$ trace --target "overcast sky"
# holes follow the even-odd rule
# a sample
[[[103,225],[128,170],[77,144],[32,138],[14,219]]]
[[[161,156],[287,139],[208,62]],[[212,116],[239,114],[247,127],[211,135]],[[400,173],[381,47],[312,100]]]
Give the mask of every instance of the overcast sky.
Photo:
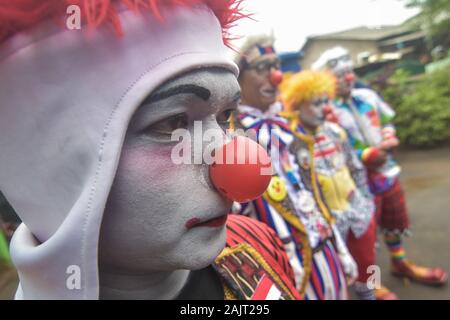
[[[245,8],[250,12],[255,13],[254,17],[257,21],[248,20],[239,22],[239,26],[233,30],[233,34],[244,36],[265,33],[270,34],[272,30],[277,40],[275,47],[279,52],[299,50],[308,36],[334,32],[365,25],[369,26],[392,25],[401,23],[418,12],[416,9],[405,9],[403,0],[245,0]]]

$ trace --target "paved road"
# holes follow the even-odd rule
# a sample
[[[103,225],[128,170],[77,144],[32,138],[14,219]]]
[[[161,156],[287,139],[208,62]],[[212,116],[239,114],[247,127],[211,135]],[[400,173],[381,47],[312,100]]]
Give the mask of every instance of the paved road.
[[[403,168],[402,180],[407,196],[413,234],[412,238],[406,239],[405,244],[409,257],[419,263],[431,265],[438,265],[450,270],[450,217],[450,146],[436,150],[422,151],[402,151],[396,156]],[[401,279],[393,277],[389,274],[389,258],[383,243],[380,243],[378,262],[382,269],[382,282],[397,293],[401,299],[450,299],[450,286],[439,288],[431,288],[413,283],[405,282]],[[14,270],[6,270],[0,266],[0,299],[7,299],[13,296],[17,283],[17,277]]]
[[[412,237],[405,239],[405,245],[408,257],[421,264],[441,266],[450,272],[450,146],[436,150],[422,151],[403,151],[396,155],[403,169],[401,179],[406,192],[411,224]],[[428,287],[414,283],[407,282],[389,275],[389,258],[384,244],[380,243],[378,262],[382,269],[382,282],[392,290],[396,292],[401,299],[450,299],[450,285],[439,288]]]

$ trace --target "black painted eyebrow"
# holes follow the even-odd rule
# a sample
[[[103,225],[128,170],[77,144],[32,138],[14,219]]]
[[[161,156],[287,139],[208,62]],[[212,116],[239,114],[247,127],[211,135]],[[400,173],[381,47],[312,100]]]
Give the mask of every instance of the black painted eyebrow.
[[[161,100],[166,99],[172,96],[180,94],[193,94],[205,101],[208,101],[211,95],[210,90],[200,86],[192,84],[183,84],[185,85],[180,85],[169,89],[165,91],[155,93],[151,95],[144,100],[143,104],[147,104],[157,102]]]
[[[237,91],[233,97],[232,102],[239,102],[239,101],[241,98],[241,91],[238,91],[238,93]]]

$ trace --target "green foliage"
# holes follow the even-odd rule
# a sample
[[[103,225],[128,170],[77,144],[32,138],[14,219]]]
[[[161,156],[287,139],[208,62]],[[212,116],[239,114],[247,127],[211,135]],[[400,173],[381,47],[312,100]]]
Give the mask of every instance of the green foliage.
[[[421,26],[424,29],[435,39],[445,44],[450,44],[450,40],[448,34],[448,30],[450,30],[450,0],[405,0],[407,7],[416,7],[421,9],[421,13],[411,21],[413,24]]]
[[[397,110],[402,103],[403,96],[409,94],[411,90],[411,86],[408,81],[410,74],[406,70],[402,69],[397,69],[393,75],[389,79],[390,86],[389,84],[386,89],[382,91],[383,96],[386,101]]]
[[[384,98],[395,108],[397,114],[395,121],[398,136],[404,144],[417,147],[429,147],[436,146],[445,141],[450,141],[450,68],[448,68],[432,73],[417,81],[411,82],[407,73],[403,70],[398,70],[391,79],[395,84],[387,88],[383,93]]]
[[[434,72],[441,69],[450,68],[450,53],[447,58],[439,60],[435,62],[427,64],[426,67],[426,71],[427,73]]]
[[[396,67],[397,69],[401,69],[407,71],[410,75],[414,75],[421,74],[425,72],[425,68],[424,66],[419,60],[415,59],[402,59],[397,63]]]

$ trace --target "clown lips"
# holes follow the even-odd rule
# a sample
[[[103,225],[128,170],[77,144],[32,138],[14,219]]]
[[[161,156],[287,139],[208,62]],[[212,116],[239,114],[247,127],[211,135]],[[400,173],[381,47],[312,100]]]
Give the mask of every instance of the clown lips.
[[[209,171],[211,180],[215,188],[225,197],[230,200],[238,202],[246,202],[254,200],[263,194],[266,190],[270,182],[272,175],[272,167],[270,158],[266,151],[257,143],[250,139],[239,136],[215,151],[214,163],[210,166]],[[218,228],[224,226],[227,220],[227,214],[226,214],[207,220],[203,220],[199,218],[193,218],[187,221],[185,225],[188,230],[198,227]]]
[[[277,94],[277,89],[275,87],[269,86],[271,87],[267,86],[261,88],[260,93],[263,97],[270,98],[275,98]]]
[[[201,227],[218,228],[224,226],[227,220],[228,215],[226,214],[209,220],[203,221],[201,219],[197,218],[190,219],[186,224],[186,228],[189,230],[196,227]]]

